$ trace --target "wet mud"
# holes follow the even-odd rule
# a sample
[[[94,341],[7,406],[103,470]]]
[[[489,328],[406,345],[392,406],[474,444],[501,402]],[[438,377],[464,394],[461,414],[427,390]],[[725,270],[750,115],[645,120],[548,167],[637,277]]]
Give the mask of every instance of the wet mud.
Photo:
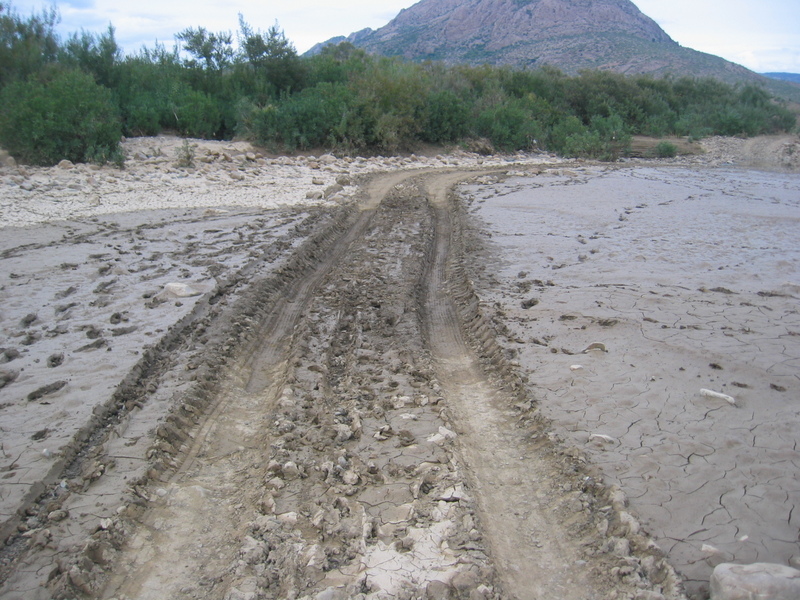
[[[59,456],[26,504],[5,522],[14,526],[1,556],[4,598],[536,598],[681,598],[682,584],[629,509],[623,489],[608,485],[583,450],[564,444],[549,430],[524,374],[498,343],[491,317],[477,296],[467,266],[470,258],[463,205],[450,191],[458,181],[492,174],[438,171],[379,175],[364,184],[358,202],[321,213],[276,214],[254,226],[252,214],[238,215],[253,234],[269,235],[259,256],[239,256],[233,279],[190,277],[182,288],[172,272],[153,282],[153,294],[125,308],[117,299],[107,304],[108,317],[68,328],[77,349],[103,339],[111,347],[82,351],[113,354],[114,340],[148,332],[139,315],[171,307],[187,310],[184,319],[136,361],[130,375],[71,444],[71,456]],[[78,281],[58,285],[76,315],[89,294],[100,296],[125,288],[127,274],[105,272],[86,295]],[[42,358],[25,369],[56,370],[75,355],[43,347]],[[236,237],[242,232],[224,221],[203,230],[207,236]],[[36,407],[71,390],[68,385],[25,402]],[[20,332],[35,325],[35,318],[20,315]],[[180,266],[167,247],[158,260]],[[32,381],[21,397],[42,389]],[[117,328],[140,327],[114,337]],[[22,385],[16,379],[2,391]]]

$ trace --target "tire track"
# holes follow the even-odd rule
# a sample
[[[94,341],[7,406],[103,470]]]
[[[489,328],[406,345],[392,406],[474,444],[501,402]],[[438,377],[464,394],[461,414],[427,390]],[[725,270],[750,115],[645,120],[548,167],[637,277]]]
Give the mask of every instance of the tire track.
[[[630,546],[648,544],[621,515],[625,501],[610,497],[577,456],[558,447],[546,436],[546,425],[532,415],[524,383],[505,362],[463,268],[462,213],[448,195],[454,184],[477,173],[441,171],[382,175],[372,180],[358,209],[342,211],[325,231],[306,242],[273,281],[255,282],[226,318],[237,330],[222,352],[209,355],[207,382],[178,398],[172,418],[157,430],[147,479],[130,483],[139,498],[102,524],[101,531],[55,572],[59,595],[126,599],[196,598],[230,600],[353,598],[445,598],[479,600],[506,598],[603,598],[612,592],[654,588],[647,571],[669,570],[651,548],[648,561],[632,555]],[[673,599],[673,580],[664,575],[657,589]]]
[[[454,248],[454,213],[447,194],[460,179],[457,174],[428,179],[430,197],[436,213],[436,243],[432,262],[426,275],[424,303],[427,335],[448,402],[462,431],[460,448],[471,476],[492,545],[493,553],[508,595],[515,598],[591,598],[596,587],[588,572],[575,568],[584,557],[581,546],[585,542],[564,527],[552,503],[552,491],[546,483],[552,479],[552,466],[542,459],[540,448],[532,447],[529,432],[518,429],[514,413],[509,410],[518,400],[490,379],[462,332],[458,309],[453,299],[454,293],[458,288],[456,268],[458,257]]]

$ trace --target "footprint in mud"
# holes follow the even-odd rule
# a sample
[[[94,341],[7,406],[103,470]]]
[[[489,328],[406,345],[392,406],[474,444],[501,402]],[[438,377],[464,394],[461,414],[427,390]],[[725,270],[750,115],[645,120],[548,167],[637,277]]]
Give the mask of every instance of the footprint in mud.
[[[60,380],[50,384],[43,386],[28,394],[27,399],[29,401],[34,401],[57,392],[67,385],[68,382],[64,380]]]
[[[129,319],[126,312],[115,312],[110,316],[109,322],[113,325],[118,325],[123,322],[127,322]]]
[[[10,362],[20,357],[21,355],[20,351],[14,348],[0,348],[0,364]]]
[[[80,305],[76,302],[72,302],[70,303],[56,306],[54,309],[55,315],[60,315],[66,313],[71,309]],[[65,315],[65,318],[69,316]]]
[[[94,341],[79,348],[74,352],[85,352],[95,350],[104,347],[109,343],[103,338],[99,338]]]
[[[129,334],[137,330],[139,328],[136,326],[125,326],[127,327],[122,327],[111,329],[111,333],[113,337],[116,337]]]
[[[81,329],[84,329],[86,337],[90,339],[99,339],[102,335],[102,329],[101,329],[94,325],[89,325]]]
[[[19,371],[10,370],[8,371],[0,371],[0,389],[2,389],[15,381],[19,374]]]
[[[64,353],[55,353],[48,357],[47,362],[47,366],[50,368],[54,368],[59,366],[63,364],[64,358]]]
[[[35,313],[29,313],[22,319],[20,324],[23,328],[27,328],[38,320],[38,315]]]
[[[57,300],[63,299],[71,295],[77,291],[77,287],[71,286],[55,294],[54,298]]]

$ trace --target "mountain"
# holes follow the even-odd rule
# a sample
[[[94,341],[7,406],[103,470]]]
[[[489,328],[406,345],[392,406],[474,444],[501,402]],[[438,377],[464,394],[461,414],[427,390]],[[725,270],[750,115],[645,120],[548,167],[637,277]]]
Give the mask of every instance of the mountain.
[[[626,74],[712,76],[729,83],[756,82],[766,85],[774,92],[797,89],[783,82],[766,78],[722,58],[680,46],[654,21],[645,15],[629,0],[422,0],[410,8],[404,9],[388,24],[376,30],[368,29],[329,40],[312,48],[307,54],[315,54],[327,45],[347,41],[374,54],[403,57],[410,60],[436,60],[451,63],[508,65],[523,68],[552,65],[571,75],[583,69],[610,70]]]
[[[774,72],[761,74],[770,78],[779,80],[786,81],[796,84],[800,84],[800,74],[794,73]]]

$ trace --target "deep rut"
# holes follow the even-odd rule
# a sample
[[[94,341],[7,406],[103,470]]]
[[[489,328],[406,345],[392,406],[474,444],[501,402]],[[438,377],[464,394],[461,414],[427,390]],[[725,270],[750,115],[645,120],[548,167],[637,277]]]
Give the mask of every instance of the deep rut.
[[[306,264],[274,303],[245,316],[251,339],[218,372],[221,381],[204,417],[186,438],[175,469],[152,480],[135,525],[127,521],[126,545],[84,567],[109,573],[103,593],[83,591],[106,599],[217,598],[226,600],[288,598],[461,598],[578,599],[605,598],[612,592],[651,587],[646,570],[668,569],[653,551],[649,564],[618,549],[647,542],[625,538],[636,531],[619,529],[620,499],[613,510],[602,486],[581,467],[582,457],[559,449],[547,436],[521,381],[505,363],[462,268],[461,212],[450,188],[469,173],[388,174],[372,181],[364,205],[338,219],[339,230],[309,252]],[[660,591],[672,593],[671,581],[662,576]],[[80,563],[72,584],[80,589]],[[610,527],[619,537],[604,537]]]

